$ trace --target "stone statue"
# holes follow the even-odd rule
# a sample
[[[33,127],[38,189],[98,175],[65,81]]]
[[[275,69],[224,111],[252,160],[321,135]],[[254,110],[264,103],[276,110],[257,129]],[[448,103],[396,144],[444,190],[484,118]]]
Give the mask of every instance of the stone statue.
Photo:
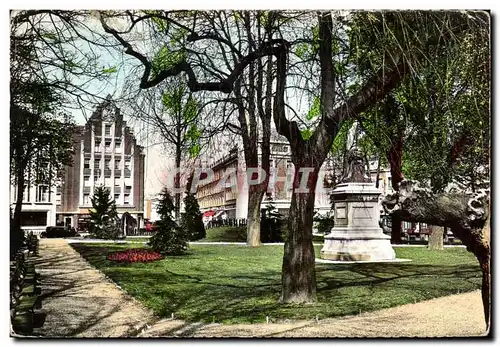
[[[370,177],[366,175],[364,161],[364,157],[361,152],[357,147],[354,147],[348,151],[347,156],[347,168],[345,176],[341,180],[342,183],[354,182],[363,183],[367,183],[371,182]]]

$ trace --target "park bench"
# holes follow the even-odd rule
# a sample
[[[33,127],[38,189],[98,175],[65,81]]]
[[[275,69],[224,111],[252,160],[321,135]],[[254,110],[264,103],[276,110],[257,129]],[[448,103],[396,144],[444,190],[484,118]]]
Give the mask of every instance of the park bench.
[[[39,286],[39,276],[36,272],[34,263],[31,257],[37,255],[38,251],[38,239],[36,235],[30,234],[26,239],[26,247],[18,251],[14,259],[10,264],[10,282],[11,300],[10,305],[11,327],[11,333],[16,334],[28,335],[32,334],[36,325],[38,310],[41,310],[41,289]]]

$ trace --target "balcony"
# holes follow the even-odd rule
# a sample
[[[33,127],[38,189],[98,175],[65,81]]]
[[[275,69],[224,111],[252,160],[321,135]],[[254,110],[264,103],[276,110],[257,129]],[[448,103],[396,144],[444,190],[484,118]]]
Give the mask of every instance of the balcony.
[[[114,172],[115,177],[121,177],[121,170],[119,169],[115,169]]]
[[[114,186],[114,194],[121,194],[121,187],[119,186]]]
[[[91,169],[89,168],[84,168],[83,171],[84,176],[89,176],[91,173]]]
[[[84,185],[83,190],[83,194],[90,194],[91,192],[91,187],[85,187]]]
[[[110,178],[111,176],[111,171],[113,171],[109,169],[105,169],[104,172],[105,179],[106,178]]]
[[[124,170],[124,174],[125,178],[130,178],[131,176],[131,170],[126,168]]]

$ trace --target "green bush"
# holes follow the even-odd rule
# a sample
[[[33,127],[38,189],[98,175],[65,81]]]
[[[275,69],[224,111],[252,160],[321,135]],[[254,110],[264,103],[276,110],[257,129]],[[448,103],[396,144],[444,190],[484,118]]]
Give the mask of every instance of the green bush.
[[[199,205],[194,194],[188,193],[184,199],[185,213],[183,213],[182,218],[181,227],[188,233],[189,241],[194,241],[202,239],[206,237],[206,233],[202,218],[202,215],[200,210]]]
[[[332,216],[328,215],[319,215],[314,217],[314,221],[316,229],[317,229],[317,233],[322,234],[328,234],[334,226],[334,219]]]
[[[186,229],[179,227],[173,219],[172,214],[175,208],[172,198],[165,187],[161,194],[161,198],[158,206],[157,211],[160,216],[160,220],[156,222],[157,230],[153,236],[149,239],[149,246],[155,251],[163,255],[179,255],[187,251],[189,236]]]

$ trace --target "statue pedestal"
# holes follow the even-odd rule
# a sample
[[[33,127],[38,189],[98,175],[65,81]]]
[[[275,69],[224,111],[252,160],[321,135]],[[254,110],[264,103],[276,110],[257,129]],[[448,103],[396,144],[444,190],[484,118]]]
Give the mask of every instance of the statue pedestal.
[[[365,261],[391,260],[395,259],[395,253],[390,242],[390,237],[384,234],[378,223],[380,215],[378,198],[380,194],[379,190],[371,183],[365,183],[349,182],[338,185],[333,192],[335,225],[329,234],[324,236],[324,246],[321,252],[321,258],[326,260]]]

